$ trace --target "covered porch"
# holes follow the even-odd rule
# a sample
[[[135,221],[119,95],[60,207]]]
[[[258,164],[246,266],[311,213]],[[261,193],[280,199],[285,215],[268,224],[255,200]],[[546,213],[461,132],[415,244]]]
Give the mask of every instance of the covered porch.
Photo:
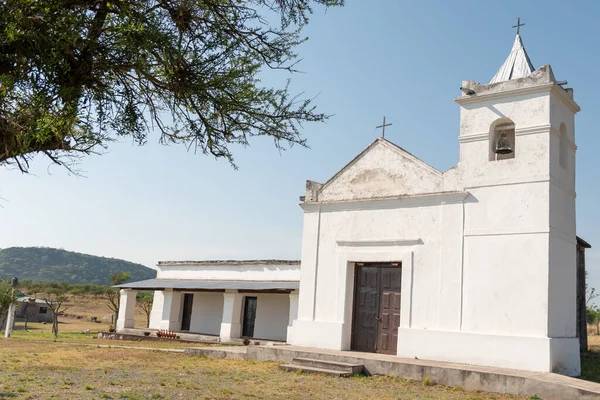
[[[288,328],[297,317],[299,281],[253,281],[158,279],[154,279],[120,285],[120,308],[117,323],[117,333],[132,333],[143,327],[134,326],[134,314],[136,303],[136,295],[139,290],[154,291],[154,299],[148,329],[157,330],[167,330],[180,333],[182,337],[192,336],[212,338],[221,342],[232,342],[243,338],[286,342],[288,335]]]

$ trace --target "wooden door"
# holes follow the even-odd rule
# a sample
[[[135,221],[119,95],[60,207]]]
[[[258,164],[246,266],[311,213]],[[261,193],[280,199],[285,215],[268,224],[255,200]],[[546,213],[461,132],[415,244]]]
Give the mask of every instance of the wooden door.
[[[256,315],[257,301],[257,297],[245,297],[242,335],[244,337],[252,338],[254,335],[254,331]]]
[[[397,267],[382,267],[380,270],[380,302],[378,340],[378,352],[380,353],[397,355],[397,350],[398,330],[400,322],[401,283],[401,268]]]
[[[352,349],[356,351],[371,352],[389,354],[397,354],[397,338],[400,319],[401,275],[401,269],[398,263],[386,263],[357,264],[355,287],[352,344]]]
[[[355,305],[352,344],[352,349],[357,351],[368,352],[376,352],[377,346],[379,302],[379,293],[378,274],[379,268],[375,266],[362,265],[357,267],[356,274],[357,276],[355,288]]]
[[[194,294],[189,293],[185,293],[183,301],[183,311],[181,327],[181,331],[189,331],[190,329],[192,311]]]

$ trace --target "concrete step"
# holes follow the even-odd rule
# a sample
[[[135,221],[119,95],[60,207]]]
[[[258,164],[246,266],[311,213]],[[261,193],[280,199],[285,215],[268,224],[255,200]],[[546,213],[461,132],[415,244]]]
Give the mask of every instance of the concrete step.
[[[362,374],[365,367],[361,364],[355,364],[333,361],[313,359],[311,358],[293,358],[291,364],[296,365],[302,367],[309,367],[329,370],[333,370],[345,372],[352,374]]]
[[[351,375],[351,373],[344,371],[334,370],[328,369],[303,366],[288,364],[284,365],[280,365],[279,368],[280,370],[289,371],[287,372],[299,371],[305,373],[314,373],[327,375],[331,376],[342,377],[347,377]]]

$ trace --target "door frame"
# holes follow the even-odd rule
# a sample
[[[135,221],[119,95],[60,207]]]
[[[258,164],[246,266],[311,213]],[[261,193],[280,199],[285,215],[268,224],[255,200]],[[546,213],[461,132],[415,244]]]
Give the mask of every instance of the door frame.
[[[379,262],[402,262],[402,294],[400,330],[411,327],[412,321],[412,306],[414,263],[414,250],[412,246],[423,242],[406,241],[406,246],[399,241],[388,245],[389,240],[376,247],[370,241],[367,245],[360,242],[347,242],[338,248],[337,259],[338,273],[340,277],[337,289],[338,293],[336,306],[343,318],[341,332],[340,350],[351,350],[351,345],[353,321],[354,289],[356,263]]]
[[[384,268],[396,268],[400,269],[401,279],[401,283],[403,278],[402,261],[390,262],[379,262],[358,262],[354,263],[354,283],[352,293],[352,312],[351,327],[350,350],[354,351],[355,346],[354,342],[355,338],[355,325],[357,322],[356,318],[358,310],[357,292],[360,276],[357,272],[360,267],[374,267],[378,268],[377,277],[377,293],[378,291],[375,310],[376,308],[378,315],[381,311],[381,296],[383,292],[381,285],[381,270]],[[381,354],[378,350],[380,335],[380,321],[378,318],[375,340],[375,351],[372,353]],[[402,282],[401,284],[400,294],[402,300]],[[402,306],[400,312],[400,317],[402,317]],[[401,323],[400,323],[397,330],[399,330]]]

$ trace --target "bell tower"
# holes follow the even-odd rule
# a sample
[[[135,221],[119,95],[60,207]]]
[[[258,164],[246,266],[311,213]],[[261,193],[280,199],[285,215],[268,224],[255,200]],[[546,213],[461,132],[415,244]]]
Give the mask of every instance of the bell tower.
[[[576,336],[576,274],[575,161],[574,116],[580,109],[573,97],[573,91],[564,87],[567,82],[557,82],[549,64],[535,69],[528,56],[519,33],[517,33],[511,52],[489,84],[463,80],[460,96],[456,100],[460,107],[460,162],[458,168],[458,189],[470,194],[464,213],[464,273],[462,329],[473,333],[503,335],[511,344],[506,349],[522,346],[532,359],[543,360],[543,370],[577,376],[580,371],[579,346]]]

